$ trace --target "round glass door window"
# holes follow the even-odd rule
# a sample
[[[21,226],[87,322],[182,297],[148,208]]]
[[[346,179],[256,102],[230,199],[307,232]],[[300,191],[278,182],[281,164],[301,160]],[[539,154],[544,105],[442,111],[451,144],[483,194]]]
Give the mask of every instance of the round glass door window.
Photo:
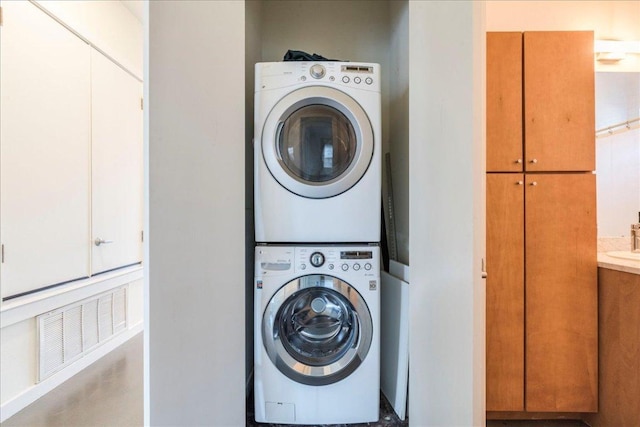
[[[335,277],[320,275],[310,275],[295,280],[282,287],[274,296],[263,316],[263,341],[268,355],[278,369],[293,380],[310,385],[324,385],[334,383],[348,376],[362,363],[370,347],[372,336],[372,321],[365,302],[355,289]]]
[[[280,185],[289,191],[300,196],[310,198],[329,198],[347,191],[359,182],[366,172],[373,158],[374,146],[373,129],[366,113],[358,103],[348,95],[334,88],[315,86],[295,90],[278,101],[266,118],[261,134],[261,143],[263,159],[270,173]]]
[[[320,183],[333,180],[344,174],[355,158],[357,143],[355,131],[349,119],[337,109],[326,105],[310,105],[298,109],[283,122],[278,137],[278,149],[280,157],[289,175],[304,182]]]

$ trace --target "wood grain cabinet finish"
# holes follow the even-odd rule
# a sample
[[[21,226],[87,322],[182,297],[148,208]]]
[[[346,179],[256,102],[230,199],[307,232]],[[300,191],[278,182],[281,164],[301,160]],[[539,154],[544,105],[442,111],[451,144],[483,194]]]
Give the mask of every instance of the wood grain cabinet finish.
[[[595,176],[587,171],[595,169],[593,32],[526,32],[487,34],[487,330],[487,410],[492,418],[528,418],[546,414],[556,419],[564,414],[597,411],[598,390],[596,232],[595,209]]]
[[[597,312],[595,192],[595,174],[498,174],[488,173],[487,181],[487,412],[592,412],[597,410]]]
[[[525,212],[526,259],[525,263],[526,303],[526,411],[579,412],[596,412],[598,389],[597,307],[596,211],[595,174],[580,174],[526,175]]]
[[[486,80],[486,134],[487,156],[486,164],[488,172],[523,172],[522,115],[522,32],[491,32],[487,35],[486,44],[487,67]]]
[[[487,32],[487,93],[486,110],[487,172],[518,172],[591,171],[595,169],[595,140],[593,134],[595,126],[594,66],[593,59],[593,33],[589,31],[577,31],[563,32]]]
[[[593,32],[562,32],[524,32],[524,100],[525,170],[530,171],[591,171],[595,169],[595,121]]]
[[[486,249],[487,253],[486,332],[486,374],[487,378],[486,403],[487,411],[524,411],[524,315],[525,311],[524,274],[524,174],[511,173],[505,174],[488,173],[487,178],[487,241]]]
[[[589,415],[585,420],[591,427],[637,427],[640,423],[640,275],[599,268],[598,272],[599,290],[599,383],[600,397],[598,414]]]

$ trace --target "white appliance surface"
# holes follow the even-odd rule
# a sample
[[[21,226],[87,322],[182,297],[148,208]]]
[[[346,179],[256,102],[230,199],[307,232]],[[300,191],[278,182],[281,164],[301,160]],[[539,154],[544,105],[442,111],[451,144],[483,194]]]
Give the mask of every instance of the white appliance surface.
[[[390,271],[401,274],[402,279],[385,272],[381,271],[381,389],[400,419],[404,420],[406,416],[409,367],[409,285],[404,279],[404,274],[408,274],[408,267],[390,260]],[[393,268],[391,263],[396,263]]]
[[[255,325],[254,369],[255,417],[257,422],[288,424],[334,424],[371,422],[379,419],[380,367],[380,278],[379,247],[366,245],[269,246],[257,246],[255,252],[254,313]]]
[[[381,193],[381,128],[380,65],[370,63],[311,62],[292,62],[256,63],[254,159],[254,181],[256,243],[335,243],[340,242],[363,243],[380,242]]]

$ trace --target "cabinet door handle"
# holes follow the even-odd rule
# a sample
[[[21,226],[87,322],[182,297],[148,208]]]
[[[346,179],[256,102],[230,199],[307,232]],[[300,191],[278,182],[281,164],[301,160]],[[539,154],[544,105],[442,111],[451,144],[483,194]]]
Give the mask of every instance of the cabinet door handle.
[[[518,158],[515,162],[515,163],[520,164],[522,163],[522,159],[520,158]]]
[[[535,158],[531,160],[530,159],[530,163],[535,164],[538,162],[536,158]]]
[[[102,244],[109,244],[114,242],[111,240],[105,240],[99,237],[94,240],[94,244],[97,246],[99,246]]]
[[[529,184],[532,186],[537,186],[537,182],[535,181],[534,181]]]
[[[519,185],[523,185],[523,181],[521,180],[519,181],[517,181],[516,184]]]

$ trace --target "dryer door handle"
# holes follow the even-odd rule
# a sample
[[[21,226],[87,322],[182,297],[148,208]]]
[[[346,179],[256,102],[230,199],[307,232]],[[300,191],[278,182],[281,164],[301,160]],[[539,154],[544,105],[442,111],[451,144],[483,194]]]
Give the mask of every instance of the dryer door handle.
[[[279,121],[276,127],[275,138],[274,142],[276,147],[276,152],[280,160],[284,159],[280,150],[280,145],[279,141],[281,141],[282,132],[284,127],[284,121]]]

